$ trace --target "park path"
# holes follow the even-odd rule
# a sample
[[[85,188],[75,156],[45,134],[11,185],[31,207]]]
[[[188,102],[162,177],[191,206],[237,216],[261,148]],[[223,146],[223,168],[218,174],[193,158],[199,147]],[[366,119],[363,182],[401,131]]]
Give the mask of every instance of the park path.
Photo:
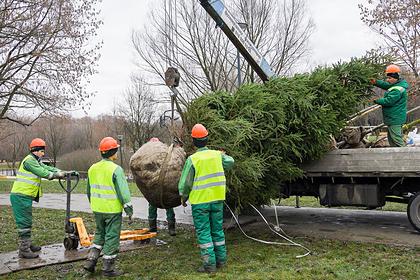
[[[386,244],[416,246],[420,247],[420,233],[413,229],[407,218],[406,213],[402,212],[381,211],[371,210],[357,210],[326,208],[315,208],[303,207],[298,209],[290,206],[277,206],[277,214],[280,225],[285,232],[291,236],[309,236],[317,238],[322,238]],[[49,193],[51,194],[44,194],[39,203],[33,203],[34,207],[39,207],[51,209],[66,209],[66,198],[65,194]],[[132,201],[134,208],[134,218],[147,219],[148,207],[148,202],[143,197],[133,197]],[[85,194],[72,194],[71,205],[72,211],[91,212],[87,198]],[[190,206],[184,208],[181,206],[175,208],[177,223],[192,225],[193,225]],[[260,217],[240,216],[240,222],[246,222],[254,219],[256,222],[245,227],[245,231],[249,228],[255,227],[261,230],[265,227]],[[262,209],[263,214],[270,223],[276,224],[276,215],[273,207],[267,207]],[[0,205],[10,205],[9,194],[0,194]],[[158,208],[158,220],[162,221],[166,220],[165,210]],[[230,218],[226,218],[225,222],[230,225],[235,222]]]
[[[34,202],[32,206],[36,207],[50,209],[59,209],[66,210],[66,194],[54,193],[45,193],[41,198],[39,203]],[[83,212],[92,213],[86,194],[71,194],[71,211],[76,211]],[[148,211],[148,203],[146,199],[142,197],[132,197],[132,202],[134,210],[134,218],[147,219]],[[176,218],[178,223],[187,224],[192,224],[192,219],[191,210],[190,206],[187,206],[184,211],[184,207],[180,206],[175,208],[175,212]],[[9,194],[0,194],[0,205],[10,205]],[[158,220],[162,221],[166,221],[166,213],[164,209],[158,209]]]

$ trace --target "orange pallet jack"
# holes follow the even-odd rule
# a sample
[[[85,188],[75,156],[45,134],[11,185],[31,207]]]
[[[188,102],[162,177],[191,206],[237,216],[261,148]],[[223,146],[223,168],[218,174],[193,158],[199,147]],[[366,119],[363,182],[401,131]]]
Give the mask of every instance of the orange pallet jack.
[[[70,213],[71,193],[77,186],[79,182],[79,175],[72,172],[67,172],[65,176],[66,180],[66,186],[64,186],[62,181],[60,178],[59,183],[60,185],[67,195],[66,200],[66,208],[65,231],[67,235],[64,239],[63,243],[66,250],[75,250],[79,247],[79,242],[82,247],[88,247],[92,245],[93,235],[88,234],[82,218],[80,217],[70,217]],[[149,243],[151,238],[156,237],[157,233],[155,232],[149,232],[149,228],[142,228],[144,229],[130,230],[125,230],[121,231],[120,236],[120,241],[129,240],[140,241],[140,243]],[[76,181],[74,185],[72,185],[72,181],[75,177]]]

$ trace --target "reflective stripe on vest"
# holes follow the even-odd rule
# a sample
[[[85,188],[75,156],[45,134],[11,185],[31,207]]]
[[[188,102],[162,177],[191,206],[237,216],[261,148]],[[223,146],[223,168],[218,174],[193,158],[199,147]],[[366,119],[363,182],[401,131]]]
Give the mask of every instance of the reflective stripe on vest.
[[[121,203],[118,199],[113,180],[113,176],[114,172],[118,166],[111,161],[107,160],[103,160],[96,163],[91,166],[88,171],[88,175],[90,188],[90,200],[91,208],[93,212],[104,213],[122,213],[123,207]]]
[[[394,86],[390,88],[389,87],[388,91],[391,91],[396,89],[397,90],[401,92],[404,92],[405,90],[405,88],[400,86]]]
[[[33,158],[31,154],[25,157],[20,164],[19,169],[17,173],[15,182],[13,183],[13,187],[10,193],[18,193],[29,196],[34,198],[38,196],[38,194],[40,198],[42,196],[41,183],[41,177],[38,176],[24,169],[24,164],[26,160]]]
[[[193,204],[209,203],[209,202],[225,200],[226,186],[226,180],[223,168],[221,151],[211,150],[204,150],[197,152],[191,156],[192,163],[195,170],[195,175],[193,185],[189,197],[190,203]]]

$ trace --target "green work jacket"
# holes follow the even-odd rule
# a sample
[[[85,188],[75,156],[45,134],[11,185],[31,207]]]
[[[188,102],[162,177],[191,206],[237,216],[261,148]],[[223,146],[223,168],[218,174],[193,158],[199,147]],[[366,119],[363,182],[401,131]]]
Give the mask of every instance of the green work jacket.
[[[397,83],[391,84],[385,81],[377,80],[375,85],[382,89],[386,90],[383,97],[376,100],[374,102],[382,106],[383,119],[385,125],[401,125],[406,122],[407,104],[407,90],[409,87],[408,83],[404,79],[400,79]]]
[[[189,197],[191,204],[196,204],[207,203],[215,201],[224,200],[225,198],[226,187],[224,171],[226,171],[232,168],[234,164],[234,159],[231,157],[220,152],[221,151],[210,150],[206,147],[198,149],[196,153],[187,158],[181,176],[178,186],[179,193],[186,201]]]
[[[90,202],[92,211],[98,213],[110,213],[114,214],[121,213],[123,209],[131,209],[130,213],[126,213],[129,215],[132,214],[132,206],[130,193],[123,169],[112,161],[108,159],[104,159],[90,166],[88,172],[87,195]]]
[[[17,173],[16,178],[12,188],[11,193],[29,197],[34,200],[38,200],[42,195],[41,178],[51,178],[53,172],[59,172],[60,170],[54,167],[51,167],[40,162],[38,158],[31,153],[22,160]]]

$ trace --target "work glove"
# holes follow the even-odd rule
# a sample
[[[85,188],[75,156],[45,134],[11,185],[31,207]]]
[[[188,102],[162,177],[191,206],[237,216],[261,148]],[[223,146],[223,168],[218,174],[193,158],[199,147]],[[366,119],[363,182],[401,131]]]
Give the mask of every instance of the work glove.
[[[132,216],[133,214],[133,207],[132,205],[128,205],[124,207],[124,210],[127,216]]]
[[[181,197],[181,203],[183,207],[187,207],[186,199],[183,197]]]
[[[72,176],[76,176],[79,177],[79,175],[80,175],[78,171],[72,170],[71,173]]]
[[[129,214],[128,219],[128,225],[134,224],[133,223],[134,221],[131,214],[130,216]]]
[[[133,214],[133,206],[131,205],[126,205],[124,208],[124,210],[127,215],[129,220],[128,221],[128,225],[130,225],[134,222],[132,218]]]
[[[376,84],[376,79],[372,78],[371,77],[370,82],[373,86],[374,85]]]
[[[57,171],[59,172],[55,172],[53,176],[53,179],[64,179],[66,175],[67,174],[63,171]]]

